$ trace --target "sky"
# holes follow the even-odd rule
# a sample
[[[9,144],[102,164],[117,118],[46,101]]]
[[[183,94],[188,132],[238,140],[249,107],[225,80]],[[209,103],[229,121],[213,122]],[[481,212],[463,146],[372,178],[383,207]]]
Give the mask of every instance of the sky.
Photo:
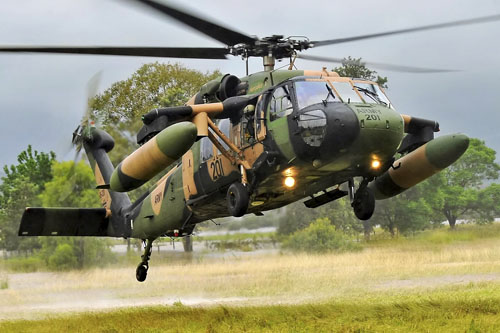
[[[500,22],[380,38],[321,47],[305,51],[307,55],[362,58],[367,61],[435,68],[456,69],[460,72],[429,74],[400,73],[379,70],[378,74],[389,77],[387,94],[398,111],[412,116],[437,120],[441,126],[441,134],[460,132],[485,140],[487,145],[499,151],[500,93]],[[153,62],[179,62],[204,72],[216,69],[239,76],[245,75],[245,64],[238,56],[225,60],[196,60],[103,56],[16,54],[3,53],[0,58],[0,166],[16,163],[16,156],[30,144],[38,151],[55,151],[59,159],[71,159],[74,153],[69,152],[72,131],[76,128],[86,107],[86,84],[95,73],[102,71],[100,92],[115,82],[126,79],[143,64]],[[245,34],[263,37],[275,34],[308,36],[311,40],[332,39],[491,15],[500,14],[500,2],[495,0],[436,0],[404,1],[399,0],[357,1],[268,1],[192,0],[182,7]],[[0,45],[101,46],[145,46],[224,47],[219,43],[130,0],[3,0],[0,15]],[[298,69],[318,70],[325,66],[330,69],[338,64],[296,60]],[[250,62],[250,72],[262,71],[261,60],[257,58]]]

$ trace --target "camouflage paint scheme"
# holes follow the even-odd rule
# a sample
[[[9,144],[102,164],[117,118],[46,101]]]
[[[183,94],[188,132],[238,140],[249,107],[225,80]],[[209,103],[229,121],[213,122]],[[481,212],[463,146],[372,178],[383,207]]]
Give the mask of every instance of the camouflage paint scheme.
[[[360,132],[359,136],[350,148],[343,151],[329,163],[317,169],[310,163],[297,159],[291,142],[287,118],[281,118],[273,122],[269,121],[269,112],[265,109],[268,126],[268,137],[243,148],[252,167],[264,151],[278,151],[279,155],[275,159],[280,161],[259,185],[253,194],[248,213],[257,213],[283,206],[313,194],[328,187],[344,182],[354,175],[358,175],[371,161],[371,155],[375,153],[381,158],[391,157],[398,147],[403,135],[403,121],[399,113],[381,105],[360,103],[348,105],[360,120],[369,111],[384,114],[383,118],[369,122]],[[179,197],[185,184],[182,183],[182,160],[167,181],[160,183],[144,201],[140,212],[133,223],[132,237],[146,238],[142,235],[159,235],[189,234],[196,223],[213,218],[228,216],[226,201],[226,192],[229,185],[240,179],[237,167],[231,164],[229,160],[214,147],[213,157],[205,161],[200,160],[200,141],[197,141],[187,154],[192,155],[194,173],[192,179],[188,179],[196,189],[196,194]],[[275,71],[254,74],[240,80],[250,83],[248,93],[260,93],[291,78],[304,76],[304,71]],[[294,189],[287,189],[283,184],[283,170],[293,167],[297,185]],[[162,214],[151,214],[155,200],[154,195],[162,195],[160,201]],[[392,132],[384,147],[380,147],[379,132]],[[216,165],[221,165],[224,176],[214,179]],[[325,75],[320,72],[308,72],[315,78]],[[391,122],[391,128],[386,129],[386,121]],[[337,76],[327,77],[334,81]],[[234,142],[234,135],[230,135],[230,139]],[[157,189],[166,188],[162,192]]]
[[[323,71],[277,70],[256,73],[240,79],[246,89],[243,95],[259,95],[256,105],[246,108],[236,117],[232,116],[228,127],[226,119],[219,119],[218,126],[224,131],[222,124],[226,121],[226,134],[231,142],[239,148],[247,166],[249,181],[253,188],[247,213],[259,214],[264,211],[278,208],[345,182],[354,177],[372,178],[383,175],[370,185],[379,199],[395,195],[408,187],[396,181],[390,167],[405,135],[405,119],[388,103],[375,103],[357,90],[353,90],[352,100],[342,100],[342,94],[335,89],[335,82],[356,84],[372,82],[339,77],[336,73]],[[141,177],[141,164],[147,163],[146,158],[134,159],[132,154],[115,169],[105,154],[113,147],[111,138],[104,132],[94,128],[88,128],[93,139],[84,146],[95,174],[104,209],[80,213],[74,212],[74,223],[81,227],[63,232],[59,230],[58,235],[101,235],[147,239],[151,240],[161,236],[181,236],[191,234],[196,224],[209,219],[227,216],[226,192],[231,183],[243,181],[238,166],[221,152],[216,146],[201,139],[191,144],[190,139],[176,140],[182,136],[174,132],[185,126],[193,134],[193,126],[189,118],[179,123],[169,126],[139,149],[154,144],[156,152],[163,151],[165,166],[180,156],[179,152],[168,153],[183,145],[185,153],[176,160],[168,173],[136,203],[131,204],[126,194],[108,190],[110,186],[116,190],[128,190],[128,184],[136,185],[149,179],[152,173],[144,170],[145,177]],[[323,109],[326,125],[321,144],[303,142],[298,125],[305,113],[298,108],[294,87],[300,81],[319,82],[328,86],[336,103],[318,103],[311,106],[312,115]],[[455,161],[467,148],[467,138],[461,135],[458,149],[455,142],[445,139],[421,147],[427,156],[424,162],[435,166],[434,173]],[[21,224],[20,235],[55,235],[53,231],[69,221],[56,211],[40,217],[41,211],[28,208]],[[292,106],[288,115],[271,120],[271,94],[282,86],[289,87]],[[219,103],[218,92],[224,77],[206,83],[188,103],[193,109],[198,103]],[[283,182],[285,176],[293,176],[297,182],[293,188],[287,188]],[[134,164],[135,177],[131,177],[123,167],[125,163]],[[445,162],[436,151],[451,150]],[[371,162],[375,159],[382,162],[381,168],[371,169]],[[92,224],[92,232],[84,233],[84,224]],[[39,226],[50,217],[56,223]],[[253,133],[245,134],[248,126],[253,127]],[[401,177],[413,177],[408,172]],[[251,121],[245,122],[246,116],[250,116]]]

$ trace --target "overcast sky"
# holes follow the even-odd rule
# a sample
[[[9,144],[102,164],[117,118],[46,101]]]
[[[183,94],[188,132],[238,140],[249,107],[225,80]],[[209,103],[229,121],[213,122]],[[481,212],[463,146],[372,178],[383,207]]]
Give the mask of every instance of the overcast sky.
[[[491,147],[500,152],[498,124],[500,120],[500,22],[395,36],[322,47],[310,50],[305,54],[338,57],[361,57],[368,61],[427,67],[458,69],[462,72],[438,74],[413,74],[379,71],[380,75],[389,77],[389,96],[398,111],[413,116],[434,119],[440,122],[442,133],[462,132],[482,139]],[[60,159],[70,159],[72,155],[66,154],[71,138],[85,108],[85,93],[88,80],[98,71],[102,71],[101,91],[116,81],[125,79],[144,63],[156,61],[165,62],[179,61],[190,67],[205,71],[216,69],[240,76],[244,75],[244,62],[234,56],[229,60],[186,60],[131,57],[15,54],[0,54],[0,166],[15,163],[17,154],[31,144],[39,151],[55,151]],[[500,2],[493,0],[460,1],[456,0],[408,1],[395,0],[361,1],[244,1],[215,0],[207,1],[191,0],[185,7],[245,34],[263,37],[274,34],[307,36],[312,40],[339,38],[489,15],[500,14]],[[160,46],[217,47],[222,45],[148,9],[125,0],[3,0],[0,12],[0,45],[35,45]],[[320,69],[323,65],[332,68],[337,64],[297,61],[298,69]],[[261,59],[255,59],[250,66],[251,71],[261,71]]]

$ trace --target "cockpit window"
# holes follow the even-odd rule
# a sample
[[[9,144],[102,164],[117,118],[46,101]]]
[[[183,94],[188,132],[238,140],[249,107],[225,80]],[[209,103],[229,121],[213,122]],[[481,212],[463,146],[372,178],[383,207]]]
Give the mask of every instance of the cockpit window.
[[[270,120],[272,121],[279,118],[285,117],[293,112],[293,107],[289,91],[287,86],[283,86],[277,88],[273,93],[270,105]]]
[[[393,107],[389,100],[385,94],[378,85],[373,85],[378,95],[380,100],[385,103],[392,108],[394,108]]]
[[[323,111],[319,110],[309,110],[299,115],[298,120],[297,118],[300,133],[305,143],[311,146],[315,147],[319,147],[323,141],[326,133],[327,126],[327,122],[326,115]]]
[[[340,97],[344,103],[362,103],[361,99],[354,89],[352,85],[348,82],[332,82],[333,86],[340,96]]]
[[[218,127],[223,133],[227,138],[230,138],[230,120],[228,119],[223,119],[218,122]],[[220,138],[217,139],[226,150],[229,150],[229,146]],[[218,154],[220,154],[221,153],[218,149]]]
[[[326,81],[296,81],[295,84],[298,105],[300,110],[306,107],[314,104],[330,102],[340,102],[340,100],[335,94],[333,90]]]
[[[203,162],[213,157],[214,146],[212,142],[208,137],[201,138],[200,151],[201,158]],[[230,119],[221,119],[217,124],[220,130],[229,138],[230,134]],[[218,140],[225,149],[229,150],[228,146],[222,139],[218,138]],[[217,155],[222,154],[217,148]],[[210,128],[209,131],[213,132]]]
[[[392,106],[386,95],[385,95],[377,84],[370,83],[366,82],[355,82],[354,86],[362,95],[364,100],[368,103],[372,103],[381,104],[392,108]]]
[[[213,145],[209,138],[207,137],[205,137],[201,139],[200,150],[201,158],[203,162],[213,157]]]
[[[381,104],[385,106],[390,106],[389,99],[385,95],[377,84],[366,82],[354,82],[354,86],[361,94],[366,103],[377,104]]]

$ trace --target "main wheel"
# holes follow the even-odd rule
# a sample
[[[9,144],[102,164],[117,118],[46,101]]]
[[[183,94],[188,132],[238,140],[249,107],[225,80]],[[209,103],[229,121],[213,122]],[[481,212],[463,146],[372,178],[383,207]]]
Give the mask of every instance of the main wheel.
[[[147,276],[148,267],[146,264],[140,263],[136,270],[136,279],[140,282],[146,281],[145,280]]]
[[[249,201],[249,195],[247,189],[242,183],[236,182],[232,184],[228,189],[226,198],[228,210],[231,215],[235,217],[239,217],[243,216],[246,212],[248,207]]]
[[[364,187],[366,188],[360,189],[355,193],[354,200],[352,203],[352,206],[355,214],[358,219],[362,220],[366,220],[370,219],[373,214],[375,207],[375,198],[373,193],[371,189]]]

